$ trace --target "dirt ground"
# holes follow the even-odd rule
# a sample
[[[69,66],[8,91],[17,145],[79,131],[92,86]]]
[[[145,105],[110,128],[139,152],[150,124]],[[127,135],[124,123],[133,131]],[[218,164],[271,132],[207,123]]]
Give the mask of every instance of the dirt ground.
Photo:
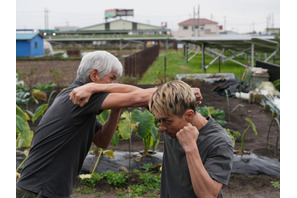
[[[221,96],[212,90],[222,83],[218,83],[212,84],[199,81],[190,83],[193,86],[199,87],[204,98],[202,106],[212,106],[225,111],[227,123],[225,127],[242,133],[248,125],[248,122],[244,118],[249,117],[256,126],[258,133],[257,137],[250,129],[245,138],[245,150],[248,150],[254,153],[278,159],[280,159],[280,144],[277,140],[280,135],[280,132],[275,122],[271,127],[270,136],[268,142],[268,150],[265,149],[266,145],[269,126],[273,118],[271,112],[264,111],[262,106],[258,104],[250,104],[246,101],[242,101],[243,106],[240,108],[240,115],[238,109],[234,110],[230,116],[230,121],[228,121],[228,109],[226,99],[226,97]],[[271,185],[271,181],[278,181],[281,179],[263,175],[242,175],[232,174],[230,180],[229,185],[223,187],[223,193],[224,197],[280,197],[280,190]],[[33,76],[28,76],[25,82],[38,83],[48,83],[55,80],[49,70],[52,69],[56,69],[63,72],[62,80],[60,79],[61,86],[67,86],[74,80],[79,61],[16,61],[16,69],[21,72],[30,71],[30,68],[37,68]],[[143,141],[134,134],[132,136],[132,151],[138,151],[143,150]],[[128,141],[121,140],[118,146],[114,147],[112,145],[108,148],[118,151],[128,151]],[[239,104],[239,100],[235,98],[229,98],[230,107],[231,111]],[[102,190],[107,192],[104,197],[113,197],[116,195],[108,190],[106,191],[106,186],[102,185],[101,191]],[[72,197],[94,197],[94,195],[83,195],[79,193],[74,193]],[[235,149],[239,149],[241,140],[239,136],[236,142]],[[161,135],[161,142],[158,147],[158,151],[163,151],[162,134]],[[276,144],[277,146],[277,152],[275,153]]]

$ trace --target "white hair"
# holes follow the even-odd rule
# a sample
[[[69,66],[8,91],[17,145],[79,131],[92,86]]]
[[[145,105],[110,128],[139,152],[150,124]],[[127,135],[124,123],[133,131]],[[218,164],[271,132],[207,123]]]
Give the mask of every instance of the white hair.
[[[103,79],[104,76],[109,74],[110,72],[114,72],[119,76],[123,75],[122,74],[123,68],[121,62],[115,56],[110,53],[106,51],[93,51],[95,52],[90,52],[84,55],[82,59],[78,68],[77,73],[76,79],[84,84],[89,82],[91,81],[89,76],[91,71],[96,68],[100,76],[100,79]]]

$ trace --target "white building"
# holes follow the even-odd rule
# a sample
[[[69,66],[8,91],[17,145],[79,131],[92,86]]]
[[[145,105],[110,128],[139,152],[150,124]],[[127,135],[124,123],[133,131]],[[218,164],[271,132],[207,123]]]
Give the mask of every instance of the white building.
[[[172,31],[172,35],[175,37],[201,37],[218,36],[219,34],[219,28],[218,23],[207,19],[202,18],[198,20],[199,19],[192,19],[194,18],[178,23],[179,27],[178,31]]]

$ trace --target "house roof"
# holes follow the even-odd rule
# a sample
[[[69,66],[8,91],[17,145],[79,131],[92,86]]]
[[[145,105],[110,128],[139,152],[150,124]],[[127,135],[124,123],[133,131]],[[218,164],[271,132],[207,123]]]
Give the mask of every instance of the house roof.
[[[30,40],[34,38],[34,37],[38,35],[41,36],[37,33],[16,33],[16,40]]]
[[[200,25],[209,24],[216,24],[218,23],[204,18],[200,18],[199,20],[197,19],[189,19],[185,21],[179,23],[178,25],[193,25],[194,22],[196,25],[198,25],[198,20]]]
[[[152,29],[162,29],[162,27],[160,26],[153,25],[141,23],[127,20],[120,19],[116,19],[116,20],[108,22],[109,23],[111,24],[116,22],[121,21],[131,23],[135,23],[143,25],[150,27],[152,27]],[[99,26],[103,26],[106,24],[104,23],[99,23],[101,24],[97,24],[81,28],[77,29],[79,30],[83,30],[93,27]]]

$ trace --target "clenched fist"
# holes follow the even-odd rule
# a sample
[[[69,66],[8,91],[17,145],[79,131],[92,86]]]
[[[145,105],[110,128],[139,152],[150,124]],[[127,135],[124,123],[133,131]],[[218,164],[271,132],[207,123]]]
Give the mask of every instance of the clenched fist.
[[[177,132],[176,136],[179,142],[186,152],[187,151],[197,147],[197,144],[196,144],[199,134],[199,132],[197,128],[190,123],[187,123],[184,127]]]

